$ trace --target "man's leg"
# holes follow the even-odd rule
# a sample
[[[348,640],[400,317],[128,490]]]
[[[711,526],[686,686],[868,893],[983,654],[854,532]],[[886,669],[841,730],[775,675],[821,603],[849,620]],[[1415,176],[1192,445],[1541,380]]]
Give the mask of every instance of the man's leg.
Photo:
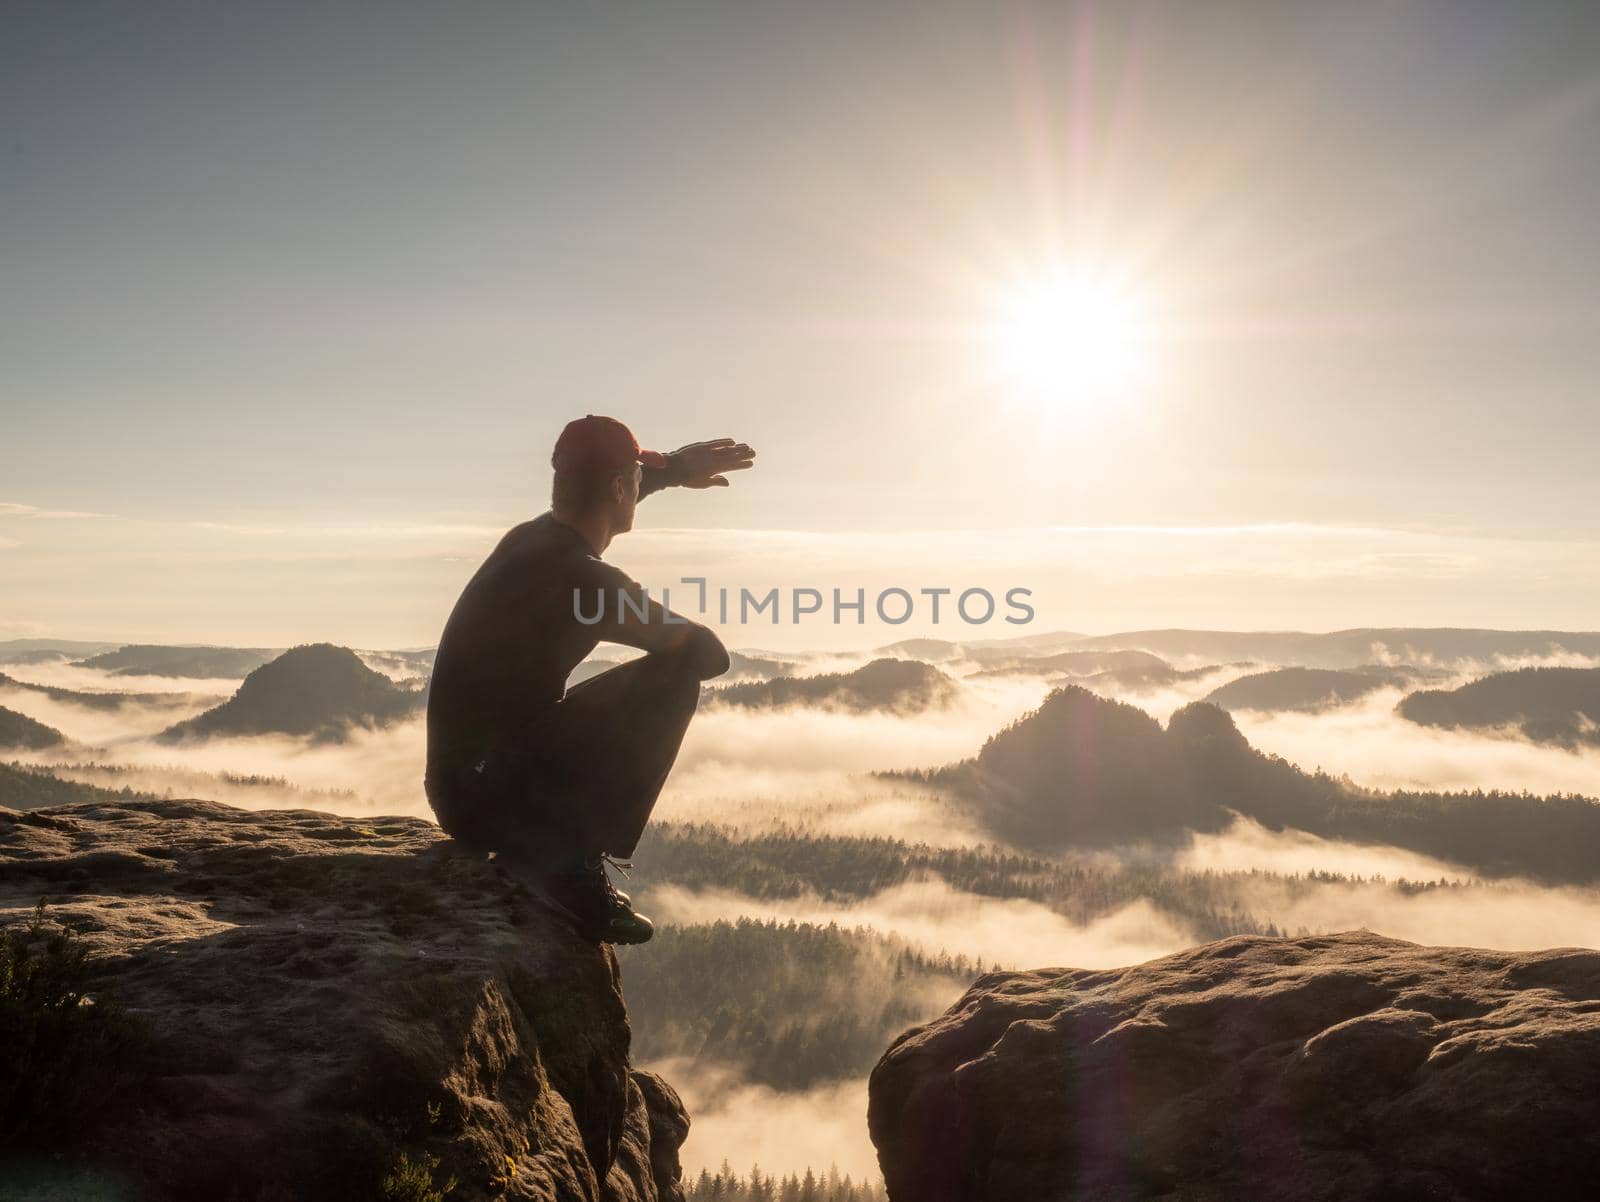
[[[545,802],[564,813],[560,825],[577,833],[585,859],[592,860],[603,852],[622,857],[631,856],[671,769],[699,699],[700,682],[683,653],[652,653],[599,674],[571,688],[535,737],[540,738],[545,781],[560,792]]]
[[[698,700],[699,680],[684,653],[651,654],[609,670],[576,686],[527,733],[525,744],[513,752],[484,760],[481,771],[468,771],[463,794],[473,829],[496,850],[504,869],[561,906],[592,936],[603,942],[639,943],[650,939],[654,927],[610,884],[600,854],[631,855],[667,776]]]

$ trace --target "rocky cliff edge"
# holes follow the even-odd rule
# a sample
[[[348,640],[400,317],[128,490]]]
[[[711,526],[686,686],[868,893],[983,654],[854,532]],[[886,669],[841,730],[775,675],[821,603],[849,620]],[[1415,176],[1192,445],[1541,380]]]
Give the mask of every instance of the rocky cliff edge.
[[[677,1151],[689,1127],[683,1107],[668,1083],[629,1064],[629,1023],[612,950],[590,945],[482,858],[466,854],[427,821],[403,818],[351,819],[316,811],[250,812],[204,801],[128,801],[21,811],[0,809],[0,922],[17,929],[45,899],[43,930],[71,928],[90,953],[98,998],[118,1001],[142,1030],[133,1070],[81,1126],[68,1118],[42,1140],[15,1141],[0,1161],[0,1180],[92,1173],[108,1198],[275,1202],[314,1198],[523,1199],[624,1202],[682,1199]]]
[[[1056,969],[986,974],[943,1016],[900,1035],[876,1065],[870,1081],[869,1124],[891,1198],[899,1202],[1028,1202],[1270,1199],[1274,1202],[1587,1202],[1600,1195],[1600,951],[1574,948],[1522,953],[1418,945],[1358,931],[1307,938],[1233,937],[1135,966],[1106,971]]]

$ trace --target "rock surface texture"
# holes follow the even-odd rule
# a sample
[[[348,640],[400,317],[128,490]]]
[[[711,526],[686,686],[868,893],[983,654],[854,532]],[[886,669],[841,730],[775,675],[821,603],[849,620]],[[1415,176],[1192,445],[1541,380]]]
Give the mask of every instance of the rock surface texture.
[[[117,1197],[251,1202],[443,1196],[454,1202],[488,1198],[630,1202],[682,1199],[677,1152],[689,1122],[671,1086],[629,1063],[630,1034],[615,955],[584,940],[481,858],[469,856],[426,821],[403,818],[355,820],[315,811],[249,812],[202,801],[127,801],[20,811],[0,809],[0,923],[22,921],[43,896],[49,920],[80,927],[101,965],[105,991],[150,1022],[149,1062],[103,1118],[71,1139],[64,1163],[103,1170]]]
[[[1421,946],[1361,931],[1307,938],[1232,937],[1139,965],[1110,971],[1051,969],[985,975],[942,1017],[902,1034],[879,1060],[870,1081],[869,1124],[894,1202],[1113,1200],[1133,1199],[1382,1202],[1559,1202],[1600,1197],[1600,952],[1578,948],[1522,953]]]

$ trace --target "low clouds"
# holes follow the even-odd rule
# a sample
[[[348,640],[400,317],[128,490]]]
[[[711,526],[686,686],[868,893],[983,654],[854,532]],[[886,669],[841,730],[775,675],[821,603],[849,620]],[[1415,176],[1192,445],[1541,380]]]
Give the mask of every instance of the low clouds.
[[[1280,755],[1308,770],[1319,767],[1334,774],[1345,773],[1359,784],[1381,789],[1530,791],[1537,794],[1576,793],[1592,796],[1600,791],[1600,749],[1565,750],[1481,732],[1425,727],[1406,721],[1394,711],[1403,693],[1386,688],[1355,703],[1313,714],[1237,712],[1234,720],[1251,743],[1263,752]]]
[[[9,518],[52,519],[111,519],[116,515],[87,511],[43,508],[29,504],[13,502],[0,502],[0,519]]]
[[[1287,874],[1319,872],[1413,880],[1470,879],[1471,871],[1424,855],[1384,845],[1361,845],[1326,839],[1298,830],[1271,831],[1249,818],[1236,816],[1231,826],[1219,833],[1194,835],[1188,848],[1170,860],[1174,867],[1201,871],[1259,871]]]
[[[764,1174],[803,1174],[808,1168],[821,1177],[832,1164],[855,1180],[877,1179],[877,1156],[867,1133],[867,1082],[864,1078],[842,1081],[804,1092],[780,1092],[764,1086],[745,1083],[732,1071],[683,1058],[671,1058],[643,1065],[671,1081],[692,1117],[691,1129],[679,1155],[687,1177],[692,1179],[704,1167],[714,1174],[725,1157],[742,1176],[756,1163]]]
[[[1039,703],[1051,685],[1039,677],[962,679],[960,699],[950,707],[907,716],[798,707],[770,711],[707,707],[696,719],[655,814],[664,820],[714,822],[749,834],[783,828],[961,848],[992,843],[966,812],[930,785],[873,775],[878,771],[937,766],[972,756],[989,736]],[[1127,847],[1075,858],[1090,868],[1128,865],[1212,874],[1219,912],[1292,933],[1365,929],[1416,942],[1515,949],[1600,943],[1600,889],[1550,888],[1519,880],[1482,882],[1454,865],[1394,848],[1345,843],[1238,819],[1221,833],[1195,836],[1179,850]],[[66,663],[16,667],[29,680],[79,690],[174,691],[182,697],[100,710],[23,689],[0,689],[0,703],[61,728],[80,745],[26,757],[88,783],[213,799],[256,809],[312,807],[361,816],[392,814],[432,817],[421,790],[426,730],[421,717],[330,744],[283,736],[228,739],[172,746],[151,742],[154,732],[230,694],[236,682],[115,677]],[[831,900],[811,892],[776,900],[652,881],[651,864],[642,862],[628,887],[658,923],[693,924],[748,917],[860,928],[891,935],[930,955],[963,955],[989,966],[1106,968],[1136,963],[1189,947],[1203,937],[1188,920],[1143,896],[1079,922],[1030,899],[982,897],[929,872],[858,899]],[[1259,749],[1377,786],[1594,791],[1600,752],[1572,753],[1479,734],[1415,727],[1392,712],[1400,693],[1388,689],[1350,705],[1312,714],[1238,713],[1235,720]],[[798,1093],[749,1084],[728,1068],[678,1060],[654,1064],[681,1092],[695,1120],[682,1158],[691,1175],[729,1159],[741,1173],[757,1162],[765,1173],[824,1171],[830,1163],[860,1179],[877,1173],[865,1123],[866,1082],[857,1078]],[[1099,688],[1163,717],[1245,669],[1228,669],[1151,690]],[[964,982],[930,985],[929,1015],[957,1000]],[[830,656],[827,668],[853,668],[860,657]]]
[[[1142,898],[1082,925],[1030,900],[986,897],[956,889],[933,875],[896,885],[854,903],[831,903],[809,893],[792,898],[756,899],[729,891],[711,890],[692,891],[669,885],[649,889],[648,902],[659,921],[686,924],[736,920],[739,916],[866,928],[895,935],[932,956],[944,951],[1008,968],[1024,968],[1052,965],[1099,968],[1129,965],[1179,950],[1196,942],[1193,932]]]

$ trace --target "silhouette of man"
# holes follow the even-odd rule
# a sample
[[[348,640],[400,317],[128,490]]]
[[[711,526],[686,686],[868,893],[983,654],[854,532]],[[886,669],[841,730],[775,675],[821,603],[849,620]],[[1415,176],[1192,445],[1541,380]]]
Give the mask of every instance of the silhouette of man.
[[[712,630],[663,608],[626,574],[600,558],[614,537],[632,529],[636,501],[667,486],[726,487],[726,472],[752,467],[754,450],[729,438],[689,444],[668,455],[642,450],[626,425],[612,418],[591,415],[569,422],[556,442],[551,510],[510,530],[466,585],[441,635],[428,698],[426,792],[441,827],[459,841],[500,858],[568,912],[596,942],[637,943],[650,939],[654,928],[612,884],[606,866],[631,857],[698,703],[700,682],[728,670],[728,654]],[[566,689],[567,676],[603,640],[640,648],[647,654]]]

